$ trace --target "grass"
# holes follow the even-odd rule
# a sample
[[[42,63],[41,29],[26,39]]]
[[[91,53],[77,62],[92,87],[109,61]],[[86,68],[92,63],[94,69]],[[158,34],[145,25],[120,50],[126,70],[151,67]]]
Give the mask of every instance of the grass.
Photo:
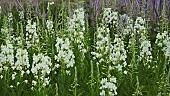
[[[67,2],[58,4],[57,2],[53,3],[41,3],[39,7],[38,11],[34,11],[35,7],[33,6],[27,7],[23,15],[18,15],[22,12],[22,8],[18,10],[14,9],[5,13],[1,13],[0,21],[0,47],[0,96],[26,96],[30,95],[37,96],[112,96],[116,95],[119,96],[164,96],[169,96],[170,90],[169,73],[170,53],[170,45],[169,22],[166,21],[166,14],[161,10],[161,22],[155,23],[146,19],[144,15],[133,17],[133,14],[127,13],[131,15],[125,15],[118,11],[102,4],[100,11],[86,8],[86,2],[77,2],[79,3]],[[87,14],[88,10],[92,10],[93,14],[91,14],[92,18]],[[68,3],[68,7],[63,4]]]

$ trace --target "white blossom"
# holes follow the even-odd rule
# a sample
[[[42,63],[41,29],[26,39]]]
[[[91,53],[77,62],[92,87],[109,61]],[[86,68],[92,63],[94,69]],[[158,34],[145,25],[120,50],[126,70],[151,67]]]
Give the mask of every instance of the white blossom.
[[[106,90],[110,91],[107,93],[112,96],[118,95],[117,94],[117,90],[116,92],[117,88],[115,84],[116,84],[116,78],[115,77],[111,77],[109,82],[109,80],[106,79],[108,78],[102,78],[102,79],[100,83],[101,83],[101,87],[99,88],[103,91],[100,92],[100,96],[105,96],[107,94],[106,91]]]
[[[28,80],[24,80],[25,83],[28,83]]]
[[[55,56],[55,61],[56,59],[59,63],[59,61],[64,63],[65,64],[67,69],[72,67],[73,67],[75,63],[74,59],[75,57],[71,47],[69,39],[67,37],[64,41],[62,38],[57,37],[56,44],[55,43],[56,49],[58,54],[56,55]],[[68,70],[67,71],[67,73],[70,73]]]
[[[2,7],[0,5],[0,15],[2,12]]]
[[[114,24],[116,24],[118,19],[118,12],[112,11],[112,9],[110,8],[104,8],[103,16],[104,20],[104,21],[106,24],[110,24],[112,22]]]
[[[126,75],[128,73],[125,69],[124,74]]]
[[[115,68],[119,71],[122,71],[122,68],[127,66],[127,61],[126,63],[127,54],[126,56],[127,53],[125,49],[124,43],[121,37],[116,34],[115,33],[114,45],[111,46],[109,59],[112,63],[113,68]]]
[[[0,75],[0,78],[3,79],[3,75]]]
[[[12,80],[14,80],[16,75],[16,72],[12,74]]]
[[[170,36],[168,32],[167,31],[163,31],[165,32],[159,33],[157,34],[156,38],[156,42],[155,42],[161,49],[162,47],[162,51],[163,51],[165,56],[168,58],[170,58]]]
[[[105,96],[105,94],[106,94],[104,90],[103,89],[101,93],[100,91],[100,96]]]
[[[47,20],[46,25],[48,30],[51,30],[49,31],[53,30],[53,21],[51,20]]]
[[[146,37],[142,32],[140,40],[141,44],[140,49],[141,49],[140,53],[140,57],[139,58],[141,62],[142,59],[146,59],[147,62],[151,62],[152,57],[151,59],[152,55],[151,50],[152,52],[151,42],[149,40],[148,41]]]
[[[7,68],[10,66],[10,67],[14,66],[14,50],[13,46],[9,40],[7,40],[6,43],[6,45],[1,45],[0,61],[1,64],[0,65],[1,69],[4,69],[5,71],[9,69]],[[5,65],[8,64],[9,64],[9,65]]]
[[[32,83],[33,86],[36,86],[37,83],[38,82],[33,80]]]
[[[11,85],[10,84],[10,88],[13,88],[15,86]]]
[[[27,48],[30,48],[32,46],[37,46],[38,42],[38,35],[36,25],[37,27],[36,22],[33,22],[30,20],[27,21],[26,30],[26,40]]]
[[[24,11],[19,11],[19,15],[20,19],[24,19]]]
[[[68,18],[68,27],[67,31],[70,35],[69,37],[71,38],[71,42],[72,42],[78,46],[78,50],[80,51],[82,55],[81,54],[82,59],[81,57],[82,61],[85,57],[85,55],[84,55],[87,51],[87,49],[85,45],[86,45],[85,40],[85,14],[83,8],[79,8],[75,10],[73,16]]]
[[[103,56],[107,55],[109,52],[111,44],[110,39],[110,35],[109,34],[110,30],[107,28],[103,26],[101,28],[100,26],[97,30],[96,36],[96,40],[95,45],[96,43],[95,47],[96,51],[90,53],[95,57],[92,58],[97,59],[98,59],[100,63],[103,61],[104,61]],[[105,62],[107,62],[106,60]],[[102,52],[104,53],[101,53]]]
[[[16,56],[15,56],[17,60],[12,68],[13,68],[13,71],[15,69],[20,71],[23,70],[25,70],[29,68],[30,66],[29,62],[28,53],[26,49],[23,49],[19,48],[18,50],[17,48]],[[25,69],[23,69],[23,68],[24,68]]]
[[[36,82],[38,82],[36,80],[41,79],[42,79],[41,82],[44,87],[45,87],[49,84],[47,80],[48,79],[45,79],[46,76],[50,74],[52,70],[52,66],[51,59],[49,56],[45,56],[45,55],[41,53],[37,54],[39,55],[33,54],[33,61],[31,71],[31,73],[34,75],[35,79],[37,79],[32,81],[33,85],[36,86]],[[28,75],[29,71],[29,70],[27,70],[26,72]],[[48,80],[50,80],[49,78]]]

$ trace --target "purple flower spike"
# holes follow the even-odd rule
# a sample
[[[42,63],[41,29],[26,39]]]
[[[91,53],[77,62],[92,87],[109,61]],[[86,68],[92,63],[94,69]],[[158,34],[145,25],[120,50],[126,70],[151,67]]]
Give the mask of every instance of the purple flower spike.
[[[122,16],[122,20],[125,21],[128,19],[128,15],[127,14],[123,14]]]
[[[16,4],[21,7],[24,12],[24,8],[23,7],[18,0],[16,0]]]
[[[155,12],[156,17],[158,20],[159,22],[160,20],[159,15],[157,10],[156,9],[157,4],[156,0],[155,0],[151,3],[153,3],[153,12]]]
[[[37,1],[35,4],[35,10],[39,17],[40,10],[39,7],[39,3]]]
[[[101,7],[101,3],[100,0],[95,0],[94,4],[95,6],[94,5],[95,9],[95,14],[98,15],[100,11]]]

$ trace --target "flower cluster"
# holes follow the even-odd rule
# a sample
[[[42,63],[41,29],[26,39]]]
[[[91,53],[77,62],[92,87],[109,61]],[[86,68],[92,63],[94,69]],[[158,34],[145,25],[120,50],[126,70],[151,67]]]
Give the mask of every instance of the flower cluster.
[[[109,96],[113,96],[117,95],[117,91],[115,90],[117,90],[116,83],[116,78],[114,77],[110,77],[109,80],[106,78],[102,78],[101,83],[100,81],[101,87],[99,88],[103,91],[100,92],[100,96],[106,96],[108,94]],[[107,91],[108,93],[106,93]]]
[[[165,50],[164,48],[165,52],[165,56],[170,58],[170,36],[168,39],[168,42],[164,43],[166,44]],[[169,61],[170,61],[170,60],[169,59]]]
[[[84,19],[85,19],[84,15],[85,15],[83,8],[79,8],[75,10],[72,18],[68,18],[68,29],[67,31],[73,36],[69,36],[71,37],[71,41],[72,41],[78,45],[78,48],[82,54],[83,57],[85,52],[86,54],[87,49],[85,47],[85,40],[84,36],[85,28],[85,23]]]
[[[133,25],[133,21],[130,17],[129,18],[127,14],[123,14],[125,15],[122,15],[122,22],[123,22],[122,26],[123,24],[122,28],[123,26],[122,30],[123,36],[125,36],[132,33]]]
[[[140,61],[145,58],[147,62],[151,62],[152,56],[152,52],[151,54],[152,49],[151,46],[151,42],[148,40],[147,39],[145,35],[144,36],[142,32],[142,35],[140,39],[141,43],[140,50],[141,48],[140,54],[140,58],[139,56]]]
[[[111,70],[116,68],[117,69],[119,70],[117,71],[122,71],[122,68],[127,66],[127,61],[126,63],[127,54],[126,56],[127,53],[125,49],[124,48],[124,43],[122,39],[119,35],[115,34],[115,38],[113,43],[115,44],[112,46],[111,45],[110,53],[110,57],[109,58],[113,65],[110,65],[109,68]],[[124,74],[127,74],[127,72],[128,71],[124,70]]]
[[[28,53],[26,49],[23,49],[19,48],[18,50],[17,48],[16,55],[16,61],[14,65],[15,66],[12,66],[13,71],[15,69],[21,71],[22,70],[27,71],[25,72],[29,74],[29,70],[28,70],[30,66],[29,62]],[[24,69],[23,70],[23,68],[24,68]]]
[[[19,16],[22,21],[24,18],[24,11],[19,11]]]
[[[9,67],[14,66],[14,48],[12,44],[11,44],[9,40],[7,40],[6,43],[6,45],[1,45],[0,61],[0,67],[1,71],[3,70],[7,71],[5,70],[8,70]]]
[[[159,33],[157,34],[155,43],[158,44],[159,47],[164,47],[166,45],[164,45],[167,41],[168,43],[168,33],[169,32],[165,31],[161,33]]]
[[[145,35],[146,31],[145,24],[145,19],[144,19],[141,17],[137,17],[137,18],[134,25],[134,32],[138,34],[144,33]]]
[[[2,45],[1,47],[0,60],[0,74],[4,69],[4,71],[8,71],[6,70],[10,71],[10,72],[9,76],[10,75],[12,80],[15,80],[16,76],[20,76],[22,78],[25,72],[26,73],[28,74],[30,65],[29,63],[28,54],[27,50],[26,50],[19,48],[16,50],[16,54],[14,56],[15,48],[8,39],[6,42],[6,45]],[[1,80],[2,79],[5,74],[2,74],[1,76]],[[11,86],[13,86],[12,84]]]
[[[96,58],[98,62],[96,63],[98,64],[104,61],[104,58],[102,58],[103,56],[108,54],[110,47],[110,37],[109,30],[110,32],[109,28],[105,28],[103,25],[103,27],[99,27],[97,31],[96,41],[95,44],[96,42],[95,50],[96,48],[95,52],[91,52],[91,53],[94,57],[93,56],[94,61]]]
[[[144,59],[146,59],[146,62],[151,62],[152,56],[152,52],[151,54],[152,48],[151,47],[151,43],[148,39],[147,37],[147,33],[145,25],[145,21],[146,20],[142,19],[142,17],[138,17],[135,22],[134,28],[134,32],[136,32],[136,34],[140,34],[139,43],[140,41],[140,51],[141,49],[139,59],[141,61]]]
[[[64,40],[61,38],[57,37],[55,46],[57,51],[57,55],[55,55],[55,60],[57,60],[57,62],[62,62],[60,63],[65,65],[67,69],[66,68],[66,73],[70,75],[71,74],[69,69],[68,71],[68,68],[70,68],[74,66],[75,62],[74,57],[75,59],[75,57],[71,48],[70,42],[68,38],[64,38],[66,39]]]
[[[32,24],[31,20],[29,20],[27,21],[26,30],[26,40],[27,48],[30,48],[32,46],[36,46],[38,42],[38,35],[36,31],[37,27],[36,29],[36,22],[32,22],[34,23]]]
[[[68,31],[73,32],[74,32],[74,35],[77,35],[75,31],[79,30],[77,29],[81,30],[78,28],[81,28],[83,32],[85,29],[85,25],[84,16],[84,12],[83,8],[79,8],[75,10],[72,18],[68,18]]]
[[[170,37],[167,31],[162,32],[164,33],[158,33],[156,37],[156,45],[157,43],[159,47],[162,47],[162,51],[163,51],[166,57],[170,57]]]
[[[134,38],[138,39],[139,41],[140,46],[140,50],[139,54],[140,53],[139,57],[139,61],[147,61],[144,63],[144,67],[148,62],[151,62],[152,58],[152,50],[151,43],[148,39],[147,34],[148,36],[148,33],[145,26],[145,19],[144,19],[141,17],[137,17],[136,22],[135,20],[134,30],[131,36],[132,38],[130,41],[130,44],[134,43],[133,38]],[[136,39],[135,42],[137,45]],[[148,67],[150,67],[149,64]]]
[[[0,61],[0,77],[2,79],[4,77],[3,74],[1,74],[3,71],[6,71],[10,69],[12,65],[13,67],[15,63],[14,60],[14,48],[10,41],[8,39],[6,42],[6,45],[1,45]]]
[[[50,20],[47,20],[46,24],[47,30],[44,31],[48,32],[45,34],[49,34],[51,37],[53,33],[54,35],[53,22],[53,21],[49,19]]]
[[[21,79],[23,77],[25,73],[28,74],[30,73],[29,69],[30,67],[28,55],[28,53],[26,49],[22,49],[20,48],[18,49],[17,49],[15,57],[16,57],[16,61],[14,65],[12,67],[11,65],[12,71],[13,71],[11,75],[13,81],[14,79],[15,81],[16,76],[19,76]],[[17,87],[20,83],[21,82],[23,81],[17,80]],[[13,86],[12,84],[11,86]]]
[[[48,30],[51,30],[49,31],[53,30],[53,21],[51,20],[47,20],[46,25]]]
[[[109,24],[113,23],[113,25],[117,24],[118,18],[118,12],[111,11],[113,10],[110,8],[104,8],[103,16],[104,22],[105,24]]]
[[[37,79],[39,83],[39,79],[40,80],[43,87],[47,87],[45,86],[49,85],[50,80],[49,77],[46,76],[50,75],[51,69],[52,71],[51,66],[52,68],[51,58],[48,56],[44,56],[44,54],[40,53],[37,55],[34,54],[33,57],[33,61],[31,71],[34,76],[36,80],[32,80],[32,85],[35,86],[37,85],[37,81],[36,81]]]
[[[12,13],[8,13],[8,23],[11,24],[13,23],[13,14]]]
[[[13,17],[12,13],[8,13],[8,14],[7,18],[6,16],[3,18],[4,22],[4,24],[1,29],[1,33],[2,33],[4,37],[5,35],[5,39],[11,41],[12,44],[13,42],[14,36],[11,34],[13,34],[13,30],[14,30],[12,26],[13,21]]]

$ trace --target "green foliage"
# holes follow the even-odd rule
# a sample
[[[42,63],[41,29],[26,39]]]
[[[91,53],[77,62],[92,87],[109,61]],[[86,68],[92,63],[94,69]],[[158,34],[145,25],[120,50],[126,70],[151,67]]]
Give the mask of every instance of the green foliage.
[[[125,21],[121,18],[124,12],[123,8],[120,12],[116,12],[111,9],[108,9],[110,13],[106,14],[105,8],[102,9],[100,15],[96,16],[94,21],[88,17],[86,10],[81,7],[86,4],[82,2],[72,3],[74,2],[63,2],[60,4],[52,4],[52,2],[41,3],[39,7],[39,13],[36,13],[34,5],[30,7],[26,6],[22,19],[19,14],[24,10],[17,11],[15,7],[12,11],[0,15],[0,72],[0,96],[76,96],[97,96],[105,94],[101,92],[104,91],[106,96],[110,96],[114,95],[121,96],[169,96],[170,92],[170,83],[169,79],[170,71],[170,56],[169,58],[170,45],[169,23],[165,22],[161,22],[157,24],[147,21],[143,18],[135,18],[129,17]],[[158,34],[162,34],[167,32],[165,38],[158,38]],[[28,69],[25,61],[27,56],[29,60],[29,66]],[[13,16],[10,22],[9,13],[12,13]],[[17,52],[20,48],[24,52],[22,53]],[[159,46],[158,42],[154,43],[158,40],[163,46]],[[19,61],[21,61],[18,65],[14,65]],[[34,69],[34,68],[37,68],[37,74]],[[151,51],[151,56],[147,54]],[[12,64],[9,60],[14,60]],[[86,0],[86,3],[91,3],[87,0]],[[21,69],[17,67],[21,65]],[[68,6],[63,5],[68,3]],[[133,22],[129,23],[131,19]],[[144,51],[144,54],[140,53]],[[107,86],[103,85],[106,83]],[[31,23],[29,24],[29,19]],[[49,68],[49,70],[44,70]],[[138,19],[140,20],[135,22]]]

